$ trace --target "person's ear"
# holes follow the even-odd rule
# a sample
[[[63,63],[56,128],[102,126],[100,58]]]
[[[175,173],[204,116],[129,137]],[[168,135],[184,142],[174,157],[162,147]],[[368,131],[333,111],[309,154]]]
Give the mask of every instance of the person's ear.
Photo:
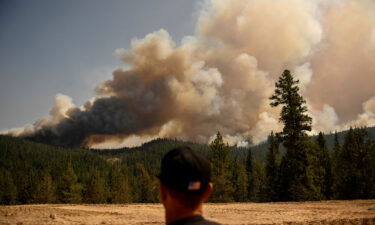
[[[214,183],[210,182],[207,187],[203,195],[203,200],[206,201],[210,196],[213,191],[213,184]]]

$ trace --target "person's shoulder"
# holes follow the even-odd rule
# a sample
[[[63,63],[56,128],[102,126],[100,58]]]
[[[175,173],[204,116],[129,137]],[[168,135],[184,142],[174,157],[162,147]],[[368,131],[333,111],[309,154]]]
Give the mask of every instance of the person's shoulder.
[[[193,216],[195,217],[185,218],[175,222],[168,224],[171,225],[222,225],[218,223],[213,221],[207,220],[201,216]]]
[[[216,222],[204,219],[200,222],[196,224],[199,225],[222,225]]]

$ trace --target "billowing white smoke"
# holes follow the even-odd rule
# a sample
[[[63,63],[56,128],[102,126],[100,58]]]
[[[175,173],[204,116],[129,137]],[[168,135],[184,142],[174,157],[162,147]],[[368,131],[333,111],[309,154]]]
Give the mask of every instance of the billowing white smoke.
[[[24,127],[19,128],[15,128],[3,133],[18,136],[30,136],[36,133],[39,129],[43,129],[43,127],[49,127],[53,128],[57,126],[63,119],[68,117],[68,111],[73,108],[75,107],[70,97],[62,94],[57,94],[55,97],[54,106],[50,109],[49,114],[49,115],[37,121],[32,125],[27,125]]]
[[[10,131],[12,135],[33,136],[38,140],[53,139],[57,144],[108,147],[117,147],[123,145],[134,145],[156,137],[174,137],[193,141],[208,142],[218,130],[229,143],[243,146],[250,142],[258,143],[266,139],[270,132],[280,130],[281,126],[278,122],[279,109],[271,108],[268,100],[274,89],[275,82],[284,69],[289,69],[300,81],[301,93],[307,100],[313,122],[314,133],[321,131],[327,132],[346,128],[350,126],[375,126],[375,2],[369,0],[237,0],[213,0],[203,2],[195,36],[184,38],[181,45],[176,45],[164,29],[151,33],[142,39],[134,39],[129,50],[119,49],[115,51],[127,65],[127,69],[118,69],[113,72],[113,79],[101,83],[97,88],[98,97],[80,108],[75,107],[67,97],[57,96],[55,106],[51,109],[50,116],[22,129]]]
[[[368,126],[369,124],[373,126],[375,125],[375,97],[373,97],[367,101],[363,103],[363,111],[362,113],[358,115],[356,119],[347,123],[345,127],[346,129],[350,126]]]

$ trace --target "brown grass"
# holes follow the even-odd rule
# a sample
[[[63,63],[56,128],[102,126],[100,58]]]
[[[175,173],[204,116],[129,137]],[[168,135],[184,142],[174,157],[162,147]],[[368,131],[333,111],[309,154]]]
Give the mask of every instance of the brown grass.
[[[217,204],[206,204],[204,208],[204,216],[209,219],[225,224],[315,224],[375,224],[375,200],[357,200],[355,201],[334,201],[291,203],[239,203]],[[49,205],[30,205],[8,206],[0,206],[0,224],[83,224],[89,225],[94,224],[164,224],[164,214],[163,207],[159,204],[133,204],[111,205]]]

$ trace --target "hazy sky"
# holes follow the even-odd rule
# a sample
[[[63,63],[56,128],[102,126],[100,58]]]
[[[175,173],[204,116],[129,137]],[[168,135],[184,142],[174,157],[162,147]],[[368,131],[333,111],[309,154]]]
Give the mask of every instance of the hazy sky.
[[[193,34],[196,21],[198,0],[87,0],[66,0],[62,1],[40,0],[0,0],[0,74],[1,78],[0,87],[0,130],[4,130],[25,125],[46,116],[53,103],[56,93],[62,93],[72,97],[76,105],[80,105],[95,95],[93,89],[101,81],[111,78],[111,70],[123,64],[114,54],[115,48],[128,48],[131,40],[135,38],[143,38],[146,34],[162,28],[166,29],[178,44],[183,36]]]

